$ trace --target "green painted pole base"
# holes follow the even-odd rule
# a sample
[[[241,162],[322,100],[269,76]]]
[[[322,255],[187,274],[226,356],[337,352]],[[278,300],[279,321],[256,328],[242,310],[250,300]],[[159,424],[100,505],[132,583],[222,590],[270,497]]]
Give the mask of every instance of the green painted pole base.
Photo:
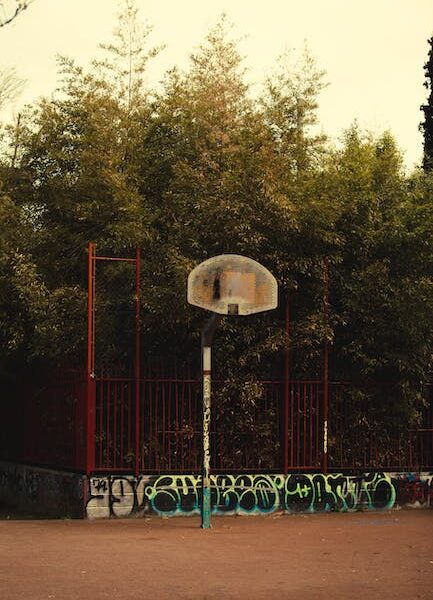
[[[202,487],[202,496],[201,519],[201,528],[206,529],[211,527],[211,492],[210,487]]]

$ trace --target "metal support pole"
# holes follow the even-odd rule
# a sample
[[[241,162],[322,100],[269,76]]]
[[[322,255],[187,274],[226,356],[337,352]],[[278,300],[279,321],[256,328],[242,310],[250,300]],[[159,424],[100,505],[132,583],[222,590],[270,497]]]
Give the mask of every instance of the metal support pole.
[[[290,337],[289,300],[287,292],[285,298],[285,338],[284,361],[284,400],[283,423],[283,473],[287,475],[288,471],[289,461],[288,457],[289,451],[289,438],[288,434],[289,424],[289,388],[290,366],[289,359],[290,361],[290,351],[289,347]]]
[[[203,388],[203,461],[202,484],[201,528],[206,529],[211,527],[211,495],[210,472],[210,433],[211,411],[211,346],[213,335],[217,325],[221,319],[220,315],[214,313],[202,329],[202,366]]]
[[[328,424],[329,402],[329,358],[328,335],[329,294],[329,264],[327,259],[325,258],[323,275],[324,291],[324,303],[323,307],[324,313],[325,338],[324,343],[323,383],[323,461],[322,468],[324,473],[327,473],[328,469]]]
[[[140,468],[140,378],[141,364],[140,341],[140,262],[141,256],[139,247],[136,251],[135,268],[136,266],[136,284],[135,307],[135,475],[138,476]]]
[[[203,346],[202,353],[203,383],[203,463],[202,486],[202,500],[201,523],[201,528],[211,528],[211,500],[210,477],[210,428],[211,406],[211,346]]]
[[[94,470],[95,462],[95,430],[96,408],[96,397],[95,376],[94,372],[95,368],[95,316],[96,266],[95,257],[96,251],[95,244],[89,241],[88,248],[88,319],[87,352],[87,382],[86,415],[86,472],[88,475]]]
[[[87,344],[87,376],[89,377],[93,376],[94,370],[94,358],[95,342],[94,335],[95,331],[94,322],[94,312],[95,308],[94,304],[95,294],[95,261],[94,257],[95,251],[95,245],[91,242],[89,242],[88,247],[88,321]]]

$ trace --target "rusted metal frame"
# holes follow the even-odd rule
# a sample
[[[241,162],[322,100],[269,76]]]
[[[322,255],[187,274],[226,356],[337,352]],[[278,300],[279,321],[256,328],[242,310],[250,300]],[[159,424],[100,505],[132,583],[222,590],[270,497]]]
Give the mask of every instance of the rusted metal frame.
[[[179,392],[177,384],[171,384],[174,385],[174,407],[176,430],[176,464],[180,463],[180,467],[182,467],[183,442],[183,438],[181,435],[181,429],[179,426],[180,422],[179,407]]]
[[[132,385],[128,384],[127,392],[128,404],[127,427],[127,449],[128,459],[132,451],[133,448],[132,443],[132,391],[131,389]]]
[[[289,383],[290,373],[290,310],[288,293],[285,294],[285,336],[284,359],[284,397],[283,420],[283,473],[287,475],[289,466],[289,401],[290,387]]]
[[[111,382],[107,382],[106,395],[106,412],[105,447],[106,464],[109,464],[110,448],[111,430],[110,432],[111,412]]]
[[[193,413],[193,393],[192,386],[188,384],[188,422],[192,427],[193,431],[196,429],[193,415],[198,414],[195,410]],[[196,450],[196,435],[188,435],[188,453],[190,457],[193,457],[194,463],[194,468],[198,467],[197,463]]]
[[[200,379],[194,379],[166,378],[150,378],[146,377],[145,379],[147,383],[175,383],[179,384],[190,383],[200,384]],[[98,377],[98,381],[107,381],[114,382],[112,381],[125,382],[135,382],[135,377],[112,377],[103,375],[105,376]],[[273,381],[261,381],[261,383],[280,383]]]
[[[410,436],[409,439],[408,449],[409,451],[409,465],[412,471],[413,467],[413,436]]]
[[[121,385],[120,390],[120,437],[119,435],[120,443],[120,463],[124,468],[125,464],[124,455],[125,451],[124,444],[125,440],[124,436],[125,432],[125,390],[124,385]]]
[[[97,445],[95,442],[95,456],[98,457],[98,462],[97,467],[101,467],[103,464],[103,438],[102,434],[103,430],[104,399],[104,393],[105,383],[104,383],[98,381],[94,383],[97,385],[98,392],[98,407],[99,411],[98,418],[98,431],[99,435]],[[95,435],[96,437],[96,430]]]
[[[325,259],[323,273],[324,298],[323,305],[323,312],[325,333],[324,340],[323,363],[323,449],[322,468],[324,473],[328,473],[328,431],[329,409],[329,353],[328,334],[329,310],[329,263],[327,259]]]
[[[293,467],[294,463],[294,409],[295,387],[296,383],[292,381],[289,385],[290,399],[290,456],[290,462],[289,466]]]
[[[169,413],[168,394],[167,385],[165,384],[161,386],[162,417],[162,427],[160,431],[163,435],[163,456],[165,459],[165,468],[170,468],[171,458],[169,457],[170,443],[169,435],[166,433],[169,428]]]
[[[300,409],[302,382],[296,386],[296,395],[295,416],[295,436],[296,440],[295,451],[295,461],[294,466],[299,467],[302,463],[300,455],[301,444],[300,425]]]
[[[298,425],[296,433],[302,437],[304,429],[300,420],[304,421],[305,417],[304,411],[308,409],[308,405],[316,406],[320,399],[318,395],[320,384],[316,382],[315,384],[298,382],[296,387],[295,396],[295,404],[299,404]],[[111,403],[114,389],[114,397],[118,397],[119,391],[119,382],[111,382],[111,386],[107,380],[103,383],[96,380],[98,388],[98,404],[101,408],[100,416],[104,424],[107,420],[108,404]],[[289,472],[302,471],[317,471],[319,468],[318,464],[312,465],[307,448],[305,456],[303,448],[301,444],[295,465],[289,466]],[[421,455],[415,464],[429,464],[429,459],[430,447],[427,447],[426,441],[431,432],[431,428],[420,428],[419,435],[423,436],[419,441]],[[230,469],[225,468],[221,461],[214,461],[213,467],[215,472],[236,472],[241,466],[245,471],[252,472],[258,472],[264,469],[256,469],[245,456],[242,464],[237,463],[235,467]],[[157,385],[160,391],[159,396],[159,407],[168,400],[174,402],[173,389],[169,390],[167,385],[172,386],[165,381]],[[105,461],[99,460],[98,470],[102,469],[107,472],[118,472],[121,468],[120,464],[113,461],[109,467]],[[155,456],[151,462],[147,461],[143,468],[147,472],[154,472],[167,468],[165,463],[160,465],[155,470]],[[174,433],[170,420],[166,418],[164,427],[159,431],[159,434],[169,436]],[[321,429],[315,434],[314,441],[310,435],[310,439],[305,442],[312,444],[314,448],[321,445],[322,438]],[[172,457],[171,471],[175,473],[185,471],[185,463],[180,464],[176,459],[174,462]],[[188,407],[188,398],[192,390],[191,383],[185,390],[179,400],[181,407],[184,401]],[[344,469],[348,470],[352,467],[346,465],[341,460],[332,467],[332,471]],[[191,466],[189,468],[190,471],[198,471],[198,464],[194,467],[193,463],[197,461],[198,456],[193,453]],[[164,444],[165,452],[161,453],[167,457],[170,450],[168,447],[168,441],[165,437]],[[106,456],[107,448],[104,441],[103,447],[98,446],[103,452],[103,456]],[[316,422],[320,423],[321,419],[315,417],[314,430],[316,429]],[[264,408],[269,402],[270,396],[268,394],[265,401]],[[368,456],[365,456],[366,464],[371,467],[372,463],[368,461]],[[272,389],[277,392],[278,388],[274,382]],[[110,418],[110,434],[113,426],[111,416]],[[394,463],[394,467],[401,467],[403,462],[398,464]],[[170,409],[166,404],[165,413]],[[268,471],[273,472],[274,466]],[[114,413],[113,412],[110,405],[110,413]],[[375,464],[375,468],[379,468],[378,464]],[[385,469],[385,464],[380,466]],[[196,441],[196,435],[194,435],[194,441]],[[149,387],[154,388],[155,384]],[[110,446],[110,456],[112,455]],[[390,465],[386,468],[391,469]],[[142,400],[140,406],[143,406]],[[374,453],[374,444],[372,449]],[[126,468],[131,465],[125,465]],[[306,434],[308,437],[308,430]]]
[[[95,346],[96,274],[96,260],[105,261],[135,263],[136,267],[136,294],[135,371],[133,379],[135,383],[135,471],[138,475],[140,438],[139,434],[140,402],[140,249],[136,249],[136,258],[128,258],[96,256],[96,244],[89,242],[88,247],[88,319],[87,352],[87,398],[86,473],[89,474],[95,470],[96,444],[96,392],[95,369]],[[99,423],[100,433],[98,447],[99,463],[98,468],[102,468],[103,458],[109,451],[110,417],[111,385],[115,382],[125,382],[131,380],[127,378],[116,378],[104,376],[98,379],[99,387]],[[115,422],[113,427],[114,441],[113,454],[116,453],[117,438],[117,416],[116,395],[118,388],[118,384],[114,387],[113,408]],[[131,398],[130,389],[128,389],[128,397],[129,401],[127,439],[129,447],[131,440]],[[106,413],[106,446],[105,449],[102,438],[104,418],[104,404]],[[124,436],[123,419],[123,405],[122,407],[122,417],[121,436]],[[116,463],[115,454],[112,463]],[[103,389],[106,383],[107,390]]]
[[[88,248],[88,303],[87,307],[88,311],[87,318],[87,379],[93,377],[94,373],[94,316],[94,259],[94,244],[89,241]]]
[[[309,389],[310,387],[309,402],[309,461],[312,466],[313,464],[313,400],[315,393],[314,387],[310,383]]]
[[[138,477],[140,466],[140,390],[141,351],[140,344],[140,276],[141,258],[140,249],[136,248],[135,269],[135,280],[136,286],[135,309],[135,473]]]
[[[140,430],[140,434],[141,446],[142,450],[140,454],[140,469],[142,470],[144,467],[144,441],[146,438],[146,426],[148,426],[148,417],[146,413],[145,406],[145,393],[146,391],[143,379],[143,374],[141,374],[140,397],[140,413],[141,417]]]
[[[94,257],[96,252],[95,245],[89,241],[88,248],[88,320],[87,343],[87,370],[86,427],[86,447],[85,470],[88,475],[94,470],[95,462],[95,440],[96,418],[96,386],[94,377],[95,359],[95,304],[96,282],[96,265]]]
[[[116,383],[114,384],[113,403],[113,449],[112,447],[113,454],[112,458],[113,462],[113,466],[116,467],[117,460],[116,455],[118,446],[117,441],[117,405],[119,389],[119,385]]]
[[[306,447],[307,443],[307,411],[306,409],[307,405],[308,393],[308,389],[307,384],[304,384],[303,389],[303,452],[302,457],[303,455],[303,464],[305,465],[307,462],[307,451]]]
[[[120,262],[136,263],[136,258],[127,258],[111,257],[97,256],[95,255],[94,259],[97,260],[101,261]]]
[[[155,442],[155,437],[156,427],[154,427],[153,402],[152,385],[146,382],[144,385],[147,386],[148,394],[149,418],[149,428],[148,437],[150,444],[148,460],[149,464],[152,459],[152,454],[150,450],[151,448],[155,449],[152,451],[155,452],[156,445]],[[146,466],[146,455],[144,458],[144,463]]]
[[[182,451],[181,456],[181,468],[184,472],[185,468],[185,437],[184,433],[185,413],[185,384],[182,384],[181,390],[180,401],[180,421],[182,434],[181,443],[181,447]],[[176,401],[178,404],[178,389],[177,387]]]
[[[160,384],[157,383],[155,390],[155,405],[154,403],[155,409],[155,439],[157,443],[155,445],[155,465],[158,470],[159,468],[159,462],[160,452],[158,451],[160,443],[159,436],[159,401],[160,393],[159,395],[160,388]]]

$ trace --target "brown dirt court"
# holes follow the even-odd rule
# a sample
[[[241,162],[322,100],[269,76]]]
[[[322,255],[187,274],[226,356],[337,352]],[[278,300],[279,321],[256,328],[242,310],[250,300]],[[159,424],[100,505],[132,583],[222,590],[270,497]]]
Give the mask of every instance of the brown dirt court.
[[[70,520],[0,520],[0,596],[1,600],[92,599],[146,600],[187,599],[257,599],[318,600],[361,599],[400,600],[433,599],[433,510],[402,510],[386,513],[372,513],[289,515],[276,514],[264,517],[214,517],[212,530],[200,530],[197,517],[162,519],[157,517],[123,520],[76,521]]]

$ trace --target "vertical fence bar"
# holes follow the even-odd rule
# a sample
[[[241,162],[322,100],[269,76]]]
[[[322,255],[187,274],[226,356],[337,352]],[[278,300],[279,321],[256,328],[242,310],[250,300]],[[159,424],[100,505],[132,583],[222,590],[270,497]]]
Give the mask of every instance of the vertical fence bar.
[[[86,429],[86,472],[88,475],[94,470],[95,460],[95,447],[96,387],[94,370],[95,368],[95,290],[96,279],[95,244],[89,241],[88,248],[88,321],[87,344],[87,386]]]
[[[149,458],[147,464],[147,468],[151,465],[153,466],[155,461],[154,455],[156,446],[155,440],[157,439],[155,434],[156,428],[154,425],[153,397],[152,391],[154,384],[145,382],[143,386],[145,390],[147,385],[148,396],[149,416],[148,424],[149,428],[148,432],[149,448]]]
[[[328,468],[328,424],[329,402],[329,363],[328,330],[329,297],[329,263],[327,259],[325,259],[324,264],[323,278],[324,290],[324,296],[323,311],[325,332],[324,345],[323,376],[323,457],[322,464],[323,472],[327,474]]]
[[[135,265],[136,277],[135,316],[135,475],[138,476],[140,465],[140,381],[140,265],[140,249],[136,248],[136,253]]]
[[[125,423],[124,416],[125,409],[124,402],[124,397],[125,385],[126,384],[122,383],[120,389],[120,436],[119,443],[120,449],[119,462],[122,467],[126,466],[125,465],[124,458],[125,453],[124,450]]]
[[[88,287],[87,310],[87,377],[89,378],[92,373],[92,339],[93,323],[92,319],[93,311],[93,246],[92,242],[88,242]]]
[[[310,384],[309,405],[309,463],[312,467],[313,465],[313,409],[313,401],[315,388],[314,384]]]
[[[290,323],[289,302],[288,293],[285,294],[285,338],[284,361],[284,399],[283,422],[283,473],[288,474],[289,448],[289,388],[290,366],[290,351],[289,347],[290,337]]]

